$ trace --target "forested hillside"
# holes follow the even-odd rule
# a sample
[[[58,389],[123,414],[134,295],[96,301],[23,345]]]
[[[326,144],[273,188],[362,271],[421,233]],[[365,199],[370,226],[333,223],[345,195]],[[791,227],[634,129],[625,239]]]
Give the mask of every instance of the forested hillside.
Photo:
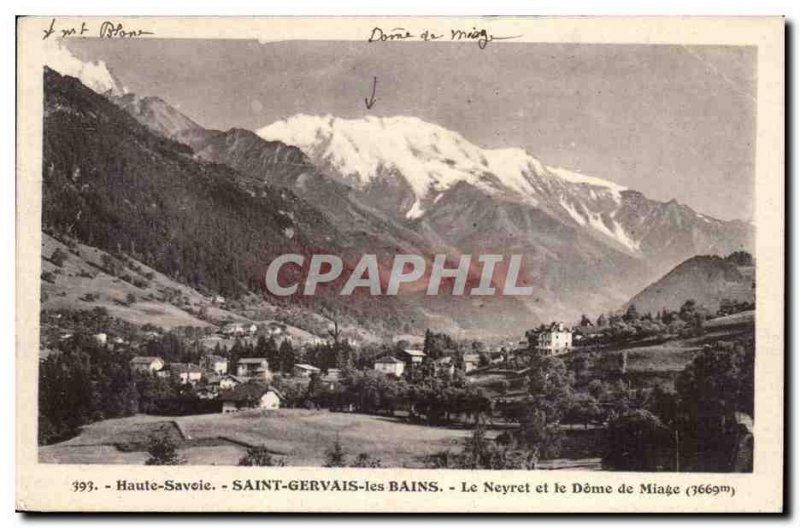
[[[43,229],[70,235],[90,245],[109,251],[126,253],[182,282],[228,295],[235,295],[261,282],[262,272],[272,255],[314,247],[330,247],[337,238],[335,229],[323,217],[288,190],[262,185],[259,190],[247,190],[236,183],[240,175],[226,166],[196,161],[189,147],[157,135],[107,99],[91,91],[76,80],[45,69],[43,173]]]

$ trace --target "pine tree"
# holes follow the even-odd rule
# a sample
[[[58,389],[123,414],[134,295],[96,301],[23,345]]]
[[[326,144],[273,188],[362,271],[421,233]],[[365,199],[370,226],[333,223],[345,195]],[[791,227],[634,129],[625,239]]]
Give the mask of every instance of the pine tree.
[[[147,465],[180,465],[185,463],[185,460],[179,456],[176,445],[170,436],[162,433],[163,434],[153,434],[148,443],[148,453],[150,456],[145,463]]]
[[[324,467],[346,467],[346,452],[342,446],[338,436],[333,446],[326,451],[326,455]]]
[[[281,372],[291,372],[292,369],[295,363],[295,352],[291,343],[287,338],[281,344],[278,352],[280,368]]]

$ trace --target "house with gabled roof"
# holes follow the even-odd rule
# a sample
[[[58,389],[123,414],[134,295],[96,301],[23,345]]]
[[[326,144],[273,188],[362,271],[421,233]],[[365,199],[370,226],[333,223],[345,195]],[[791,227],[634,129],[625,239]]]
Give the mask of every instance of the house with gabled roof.
[[[314,374],[319,374],[322,370],[310,364],[299,363],[294,365],[292,371],[294,376],[299,377],[303,377],[307,378]]]
[[[195,384],[202,380],[204,372],[200,366],[189,363],[170,363],[167,368],[171,377],[181,384]]]
[[[208,385],[217,390],[229,390],[234,388],[238,385],[246,382],[247,380],[243,378],[230,374],[216,375],[218,374],[212,374],[208,376]]]
[[[218,398],[222,403],[222,412],[225,413],[248,409],[279,409],[284,397],[280,391],[270,385],[255,381],[249,381],[241,384],[230,390],[220,392]]]
[[[228,373],[228,358],[213,354],[207,354],[202,360],[200,365],[209,371],[220,375]]]
[[[165,365],[165,363],[162,358],[155,356],[136,356],[129,361],[129,365],[132,372],[151,373],[159,371],[163,369]]]
[[[249,378],[258,378],[266,381],[270,376],[269,366],[268,361],[264,358],[242,358],[238,360],[237,365],[236,375],[240,377]]]
[[[399,354],[406,362],[410,367],[414,367],[421,364],[426,356],[426,355],[423,351],[415,349],[405,349]]]
[[[405,362],[392,356],[384,356],[374,361],[374,370],[388,375],[393,375],[399,377],[402,375],[405,370]]]

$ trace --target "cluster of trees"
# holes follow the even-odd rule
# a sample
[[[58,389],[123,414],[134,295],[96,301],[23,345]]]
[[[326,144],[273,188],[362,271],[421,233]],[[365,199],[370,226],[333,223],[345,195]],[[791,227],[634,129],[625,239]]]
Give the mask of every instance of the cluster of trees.
[[[600,315],[594,323],[586,315],[582,315],[580,325],[574,329],[576,334],[581,337],[581,345],[599,345],[616,344],[650,338],[666,338],[672,336],[695,336],[703,334],[705,321],[710,317],[709,311],[692,299],[688,299],[677,311],[664,309],[654,314],[650,313],[640,314],[634,304],[629,305],[625,312],[620,314],[611,313]]]
[[[284,458],[275,456],[264,446],[254,446],[248,448],[246,454],[239,460],[238,465],[241,466],[261,466],[280,467],[285,466],[285,462]]]
[[[484,426],[479,426],[474,429],[473,434],[465,441],[461,451],[444,451],[428,457],[427,462],[430,467],[436,468],[459,469],[536,469],[536,457],[533,451],[518,448],[506,442],[498,442],[487,437],[486,430]]]
[[[740,301],[724,298],[720,301],[720,305],[717,311],[717,316],[725,316],[755,309],[755,302]]]
[[[255,343],[236,339],[233,345],[229,348],[217,345],[214,350],[214,354],[228,358],[229,367],[232,371],[239,360],[246,357],[265,358],[268,362],[269,367],[272,372],[291,372],[293,365],[303,359],[288,339],[282,340],[279,346],[274,337],[266,337],[262,335],[257,338]]]
[[[393,415],[398,411],[405,411],[409,419],[429,424],[443,424],[459,420],[476,423],[484,421],[492,415],[492,401],[487,392],[482,388],[467,384],[463,375],[449,376],[439,376],[435,375],[414,377],[410,379],[390,377],[372,370],[345,369],[336,383],[323,384],[319,375],[313,375],[308,383],[276,376],[272,383],[285,395],[285,404],[289,407],[307,407],[377,414]]]
[[[753,413],[753,347],[751,343],[720,343],[706,348],[680,373],[674,393],[659,388],[632,388],[622,381],[611,383],[595,380],[582,392],[574,391],[569,372],[560,360],[552,358],[533,358],[539,366],[531,372],[525,397],[511,402],[497,401],[498,409],[507,420],[518,423],[518,427],[490,439],[483,425],[477,427],[459,450],[441,452],[427,459],[430,466],[465,469],[534,469],[540,459],[558,456],[564,433],[560,425],[589,419],[603,424],[605,435],[603,464],[606,469],[628,471],[752,471],[752,455],[741,456],[743,444],[752,446],[752,438],[747,423]]]
[[[222,347],[218,344],[214,350],[214,354],[228,358],[230,365],[235,365],[239,359],[246,357],[266,358],[271,372],[288,374],[292,372],[293,366],[297,363],[306,363],[318,367],[324,373],[333,368],[344,369],[353,368],[355,364],[369,364],[370,356],[366,356],[362,351],[355,350],[347,340],[329,342],[296,349],[290,340],[284,339],[279,342],[273,337],[267,337],[260,335],[254,343],[237,339],[230,348]]]
[[[76,434],[81,426],[100,420],[128,416],[139,412],[155,414],[184,414],[187,408],[195,408],[199,403],[191,385],[180,385],[174,379],[157,377],[146,373],[132,373],[128,363],[135,354],[129,348],[110,347],[85,334],[76,334],[62,343],[58,352],[50,354],[40,361],[39,369],[38,416],[38,442],[43,445],[62,441]]]
[[[749,435],[747,422],[752,421],[754,396],[754,347],[752,342],[738,343],[721,342],[707,347],[678,375],[675,392],[667,392],[657,387],[630,401],[628,406],[619,410],[612,415],[608,425],[609,439],[604,464],[611,469],[648,471],[661,470],[727,471],[736,470],[746,471],[752,469],[752,459],[743,463],[736,461],[733,456],[739,452],[740,443]]]
[[[376,458],[365,452],[359,453],[354,459],[349,460],[349,453],[344,448],[338,438],[325,452],[325,458],[324,467],[346,467],[369,468],[377,468],[381,467],[381,460]]]
[[[87,423],[108,418],[130,415],[138,410],[139,397],[128,364],[132,355],[128,353],[111,351],[91,337],[83,334],[77,334],[61,344],[61,353],[52,353],[39,362],[39,406],[38,434],[40,444],[46,444],[62,440],[75,434],[78,428]]]
[[[136,355],[150,355],[159,356],[170,362],[195,362],[201,355],[199,345],[172,332],[145,340],[144,336],[150,327],[139,328],[110,317],[104,308],[96,308],[86,311],[41,312],[42,347],[49,351],[39,362],[38,423],[38,439],[40,444],[48,444],[64,440],[76,434],[81,426],[95,421],[131,415],[138,412],[153,413],[164,411],[163,402],[190,401],[195,400],[192,387],[179,385],[172,379],[132,373],[128,362]],[[121,343],[112,343],[110,337],[105,344],[94,337],[100,333],[121,338]]]

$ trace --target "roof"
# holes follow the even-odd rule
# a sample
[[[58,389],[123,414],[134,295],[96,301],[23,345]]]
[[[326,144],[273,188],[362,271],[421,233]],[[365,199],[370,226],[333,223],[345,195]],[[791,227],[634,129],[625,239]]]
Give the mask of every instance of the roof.
[[[219,383],[224,379],[231,379],[239,383],[244,383],[246,380],[237,376],[230,374],[216,375],[218,374],[210,374],[208,377],[208,382],[211,384],[215,384]]]
[[[572,331],[563,324],[564,323],[559,322],[554,322],[547,327],[546,331],[551,332],[569,332]]]
[[[164,361],[160,357],[154,356],[137,356],[132,358],[129,363],[134,364],[149,364],[155,361]]]
[[[423,351],[419,350],[411,349],[406,349],[405,348],[404,353],[408,354],[409,356],[422,357],[426,356],[426,355]]]
[[[197,365],[185,363],[171,363],[167,368],[172,372],[177,372],[200,373],[204,373],[203,369]]]
[[[480,362],[480,355],[478,354],[466,353],[463,356],[463,361],[466,362]]]
[[[258,364],[265,363],[268,361],[264,358],[242,358],[238,360],[237,364]]]
[[[299,363],[294,365],[294,368],[299,368],[305,370],[320,371],[320,369],[312,365],[306,364],[301,364]]]
[[[219,362],[223,361],[227,362],[228,360],[227,358],[217,355],[211,354],[209,354],[205,357],[207,361],[215,362]]]
[[[273,392],[281,399],[285,399],[281,392],[272,386],[257,382],[248,382],[241,384],[230,390],[226,390],[219,393],[219,399],[222,401],[241,402],[254,401],[259,399],[269,392]]]
[[[376,360],[375,359],[375,364],[404,364],[404,362],[392,356],[385,356]]]

